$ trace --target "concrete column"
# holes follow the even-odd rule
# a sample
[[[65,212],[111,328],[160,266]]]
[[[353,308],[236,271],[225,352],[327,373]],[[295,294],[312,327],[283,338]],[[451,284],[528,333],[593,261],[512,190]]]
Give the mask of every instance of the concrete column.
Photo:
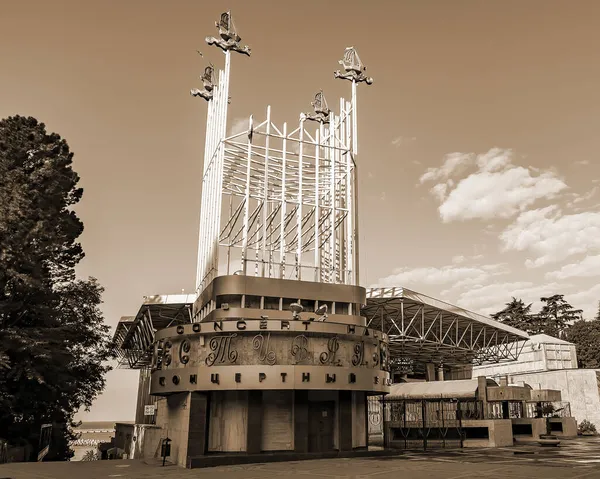
[[[208,447],[208,418],[209,404],[208,393],[196,392],[192,392],[190,397],[188,438],[187,456],[190,457],[205,455]]]
[[[487,378],[484,376],[480,376],[477,378],[478,382],[477,399],[482,401],[484,419],[487,418]]]
[[[247,454],[258,454],[261,452],[262,438],[262,406],[263,408],[262,394],[262,390],[250,390],[248,393],[247,443],[246,450]],[[264,407],[271,407],[275,405],[265,404]]]
[[[432,363],[426,363],[426,381],[430,382],[431,381],[435,381],[436,379],[435,369],[435,365]]]
[[[444,381],[444,370],[443,366],[440,366],[438,369],[438,381]]]
[[[343,390],[339,392],[339,415],[338,420],[339,442],[339,451],[352,451],[353,441],[352,402],[352,391],[348,390]]]
[[[294,451],[298,453],[304,453],[308,452],[308,391],[304,390],[295,390],[294,413]]]

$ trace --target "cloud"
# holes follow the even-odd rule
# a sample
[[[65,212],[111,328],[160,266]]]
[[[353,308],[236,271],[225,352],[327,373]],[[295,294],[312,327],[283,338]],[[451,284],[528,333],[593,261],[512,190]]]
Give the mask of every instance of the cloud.
[[[406,143],[409,142],[416,141],[416,137],[410,137],[398,136],[391,141],[391,144],[396,147],[400,147],[401,145]]]
[[[489,280],[494,276],[505,274],[504,264],[491,264],[493,265],[473,266],[463,266],[451,265],[440,267],[399,268],[391,275],[385,277],[378,280],[377,284],[371,287],[405,287],[419,290],[422,286],[441,285],[445,285],[449,286],[448,290],[460,289],[472,285],[480,284]]]
[[[462,172],[468,166],[472,164],[475,158],[473,154],[453,153],[446,155],[445,160],[440,168],[428,168],[427,172],[422,175],[419,182],[422,184],[428,181],[434,181],[442,179],[446,180],[454,174]]]
[[[248,130],[249,124],[249,117],[242,117],[240,118],[235,118],[231,123],[229,130],[228,136],[230,136],[242,133]]]
[[[600,251],[600,212],[585,212],[573,214],[563,215],[557,206],[553,205],[545,208],[535,209],[521,213],[518,218],[501,233],[500,239],[503,243],[503,250],[527,251],[536,255],[536,259],[528,259],[525,264],[530,268],[542,266],[562,261],[573,255]]]
[[[596,284],[587,290],[572,294],[565,295],[565,298],[574,308],[583,310],[583,317],[586,319],[591,319],[596,317],[599,308],[600,294],[600,284]]]
[[[579,203],[592,199],[600,188],[598,186],[594,186],[591,190],[586,193],[582,195],[575,193],[572,194],[573,199],[568,203],[567,204],[568,207],[572,207],[578,204]]]
[[[444,223],[459,220],[478,219],[510,218],[525,210],[541,198],[553,198],[568,186],[552,172],[547,171],[532,175],[535,169],[512,165],[513,154],[511,150],[493,148],[486,153],[478,155],[472,154],[454,153],[447,156],[441,167],[428,169],[420,178],[420,182],[438,181],[429,192],[440,202],[439,213]],[[452,178],[474,167],[476,171],[456,183]]]
[[[589,165],[590,163],[590,161],[588,160],[578,160],[580,161],[575,161],[574,164],[579,165]]]
[[[456,302],[462,307],[484,314],[492,314],[503,309],[506,303],[510,302],[511,298],[514,297],[521,299],[526,303],[534,303],[533,310],[539,309],[540,303],[539,299],[544,296],[561,293],[568,285],[555,283],[541,284],[536,284],[532,282],[513,282],[495,283],[473,287],[457,296]]]
[[[600,254],[596,255],[588,255],[583,260],[578,263],[573,263],[562,266],[559,270],[553,271],[546,274],[546,278],[560,280],[575,277],[589,277],[600,276]],[[600,301],[600,296],[598,298]]]

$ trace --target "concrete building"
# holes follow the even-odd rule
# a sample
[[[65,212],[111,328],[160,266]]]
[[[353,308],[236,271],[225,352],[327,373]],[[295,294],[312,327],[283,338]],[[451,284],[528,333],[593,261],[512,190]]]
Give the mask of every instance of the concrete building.
[[[207,44],[217,46],[225,55],[224,69],[217,72],[211,64],[202,74],[203,89],[192,89],[191,94],[208,102],[197,264],[196,291],[190,295],[159,295],[146,298],[135,316],[121,318],[115,333],[121,367],[141,370],[136,425],[124,425],[116,436],[130,439],[131,443],[118,445],[132,457],[157,457],[167,436],[171,445],[168,456],[171,462],[190,467],[234,461],[262,460],[266,457],[297,458],[357,453],[368,447],[368,397],[390,392],[390,359],[409,362],[412,373],[431,380],[462,377],[474,361],[515,359],[518,352],[507,349],[505,344],[527,338],[526,333],[404,288],[365,289],[359,285],[359,249],[357,179],[358,152],[357,89],[360,83],[372,84],[354,47],[347,48],[335,77],[351,82],[351,100],[339,99],[339,107],[330,110],[322,90],[314,96],[313,112],[301,114],[297,124],[274,124],[270,105],[262,122],[249,117],[246,130],[227,136],[227,114],[232,53],[251,54],[234,28],[230,12],[224,12],[216,25],[220,36],[206,38]]]
[[[512,349],[523,348],[517,360],[498,364],[485,364],[473,367],[473,376],[484,376],[497,379],[507,375],[511,384],[527,384],[534,389],[552,389],[561,391],[562,400],[569,403],[572,416],[579,422],[587,419],[598,427],[600,426],[600,370],[582,369],[577,369],[577,358],[575,345],[566,341],[543,334],[538,334],[530,337],[523,345],[517,344],[510,345]]]

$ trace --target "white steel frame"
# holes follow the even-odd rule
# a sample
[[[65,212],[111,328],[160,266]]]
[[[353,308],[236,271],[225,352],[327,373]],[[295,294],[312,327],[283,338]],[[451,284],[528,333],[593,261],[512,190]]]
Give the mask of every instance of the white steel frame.
[[[231,50],[222,47],[225,55],[225,69],[218,72],[218,82],[207,97],[208,105],[204,160],[196,284],[197,295],[217,276],[225,274],[243,274],[270,278],[291,279],[353,285],[358,283],[357,188],[357,83],[368,79],[356,73],[357,67],[354,63],[349,67],[342,61],[347,73],[335,76],[352,81],[351,101],[340,99],[338,113],[331,112],[312,129],[308,127],[309,116],[302,114],[297,126],[277,125],[272,119],[271,106],[267,107],[265,120],[255,126],[251,115],[246,131],[226,136],[231,60]],[[355,59],[360,69],[365,70],[352,47],[346,50],[345,59]]]

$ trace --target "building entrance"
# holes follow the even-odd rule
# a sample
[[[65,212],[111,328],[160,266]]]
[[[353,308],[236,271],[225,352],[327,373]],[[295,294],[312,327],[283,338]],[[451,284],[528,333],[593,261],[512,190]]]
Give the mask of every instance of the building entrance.
[[[334,424],[335,402],[331,401],[321,401],[317,402],[309,402],[309,429],[308,446],[309,452],[328,452],[334,450]]]

